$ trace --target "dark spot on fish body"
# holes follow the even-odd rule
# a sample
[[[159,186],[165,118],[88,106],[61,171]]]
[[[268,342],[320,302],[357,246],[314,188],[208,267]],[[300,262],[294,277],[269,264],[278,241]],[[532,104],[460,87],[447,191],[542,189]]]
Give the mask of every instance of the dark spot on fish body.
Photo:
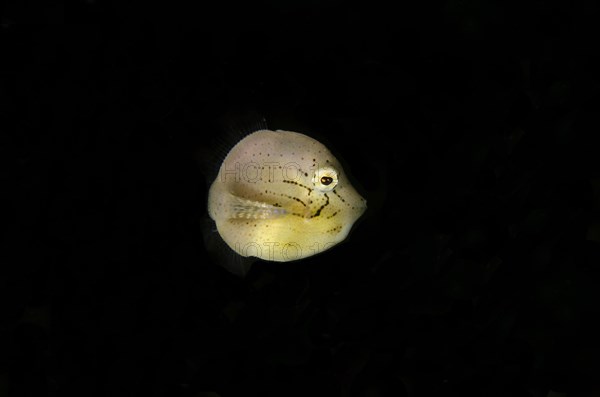
[[[339,194],[336,190],[333,190],[333,192],[344,204],[345,202],[345,201]]]
[[[270,192],[272,191],[265,190],[265,193],[269,194],[276,195],[294,200],[300,203],[304,206],[306,207],[306,203],[305,203],[299,198],[295,197],[282,193]]]
[[[305,188],[309,191],[309,196],[312,191],[312,189],[300,183],[294,181],[284,180],[282,182],[290,184],[292,184]]]
[[[328,233],[336,233],[340,231],[341,231],[341,225],[337,225],[339,226],[336,226],[326,231]]]

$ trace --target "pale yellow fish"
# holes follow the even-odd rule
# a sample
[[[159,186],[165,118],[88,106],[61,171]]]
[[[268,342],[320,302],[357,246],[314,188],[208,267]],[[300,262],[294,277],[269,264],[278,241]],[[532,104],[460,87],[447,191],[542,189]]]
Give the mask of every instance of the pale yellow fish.
[[[208,205],[209,216],[215,221],[218,233],[229,247],[242,257],[255,257],[269,261],[285,262],[308,257],[327,250],[346,238],[353,225],[366,209],[366,201],[350,183],[339,162],[323,144],[304,134],[288,131],[262,129],[246,136],[231,149],[223,161],[218,173],[209,190]]]

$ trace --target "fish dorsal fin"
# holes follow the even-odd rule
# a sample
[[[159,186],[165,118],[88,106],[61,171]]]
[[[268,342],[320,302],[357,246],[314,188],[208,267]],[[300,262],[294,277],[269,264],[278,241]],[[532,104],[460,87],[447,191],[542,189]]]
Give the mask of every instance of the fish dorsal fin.
[[[251,110],[247,110],[242,112],[229,112],[219,117],[212,122],[216,133],[210,137],[206,145],[198,150],[198,159],[202,172],[205,175],[208,188],[217,176],[222,162],[233,147],[246,136],[254,132],[267,129],[266,119],[257,111]]]

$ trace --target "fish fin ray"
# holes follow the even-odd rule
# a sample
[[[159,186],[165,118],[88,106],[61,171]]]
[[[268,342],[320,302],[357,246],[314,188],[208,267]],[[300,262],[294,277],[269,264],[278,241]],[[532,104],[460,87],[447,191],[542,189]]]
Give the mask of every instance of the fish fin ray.
[[[231,196],[229,202],[230,218],[237,219],[253,219],[255,220],[260,219],[264,220],[273,219],[286,215],[286,210],[280,207],[266,203],[247,199],[232,195]]]
[[[199,147],[196,152],[196,155],[201,171],[206,177],[207,186],[209,187],[218,175],[222,163],[232,148],[244,138],[256,131],[268,129],[266,118],[257,110],[245,110],[241,111],[231,111],[223,114],[212,121],[211,125],[211,129],[218,133],[213,134],[203,147]]]
[[[251,269],[252,266],[258,259],[254,257],[243,257],[230,248],[220,236],[216,228],[215,222],[208,217],[202,220],[202,231],[204,244],[211,260],[216,264],[222,267],[231,273],[242,278],[246,276]]]

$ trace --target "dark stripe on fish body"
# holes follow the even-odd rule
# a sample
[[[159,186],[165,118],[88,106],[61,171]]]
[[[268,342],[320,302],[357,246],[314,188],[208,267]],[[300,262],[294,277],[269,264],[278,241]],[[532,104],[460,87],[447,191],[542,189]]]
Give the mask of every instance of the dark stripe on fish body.
[[[346,203],[346,201],[337,193],[335,189],[332,192],[344,203]]]
[[[283,180],[284,183],[293,184],[304,188],[308,190],[309,194],[308,192],[309,196],[312,191],[312,189],[302,184],[295,181],[285,180]]]
[[[329,203],[329,198],[327,194],[324,194],[325,198],[327,199],[326,203],[321,206],[316,212],[315,214],[310,217],[313,218],[320,216],[320,214],[324,207],[326,207]]]
[[[306,207],[306,203],[305,203],[300,199],[299,198],[284,194],[285,193],[278,193],[267,190],[264,192],[268,194],[279,195],[283,197],[286,197],[290,199],[294,200],[300,203],[304,206]]]

